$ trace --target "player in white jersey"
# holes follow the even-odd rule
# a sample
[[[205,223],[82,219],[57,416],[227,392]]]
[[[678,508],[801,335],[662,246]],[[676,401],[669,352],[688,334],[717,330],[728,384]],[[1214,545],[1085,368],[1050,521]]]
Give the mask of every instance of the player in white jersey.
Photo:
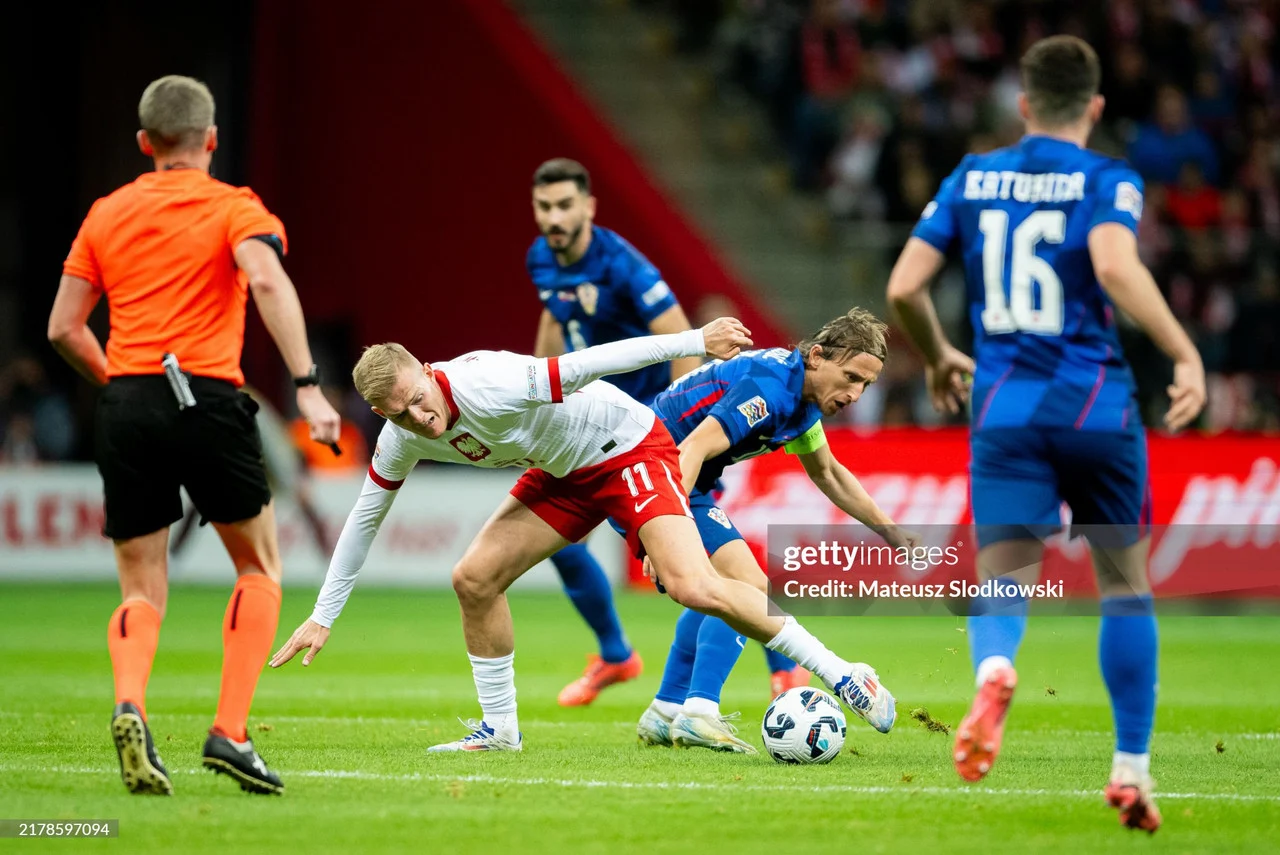
[[[270,661],[277,668],[304,649],[306,666],[325,644],[399,486],[421,458],[490,467],[529,467],[471,544],[452,574],[461,609],[464,634],[483,715],[468,736],[430,750],[520,750],[523,741],[517,724],[513,658],[515,632],[504,591],[530,567],[586,535],[609,516],[621,527],[634,554],[647,555],[670,597],[686,607],[722,618],[739,632],[785,654],[820,676],[859,716],[886,733],[896,720],[895,701],[869,666],[840,659],[790,617],[770,615],[765,594],[753,586],[717,576],[703,548],[680,479],[679,455],[673,440],[651,410],[598,378],[681,357],[702,356],[729,359],[751,344],[748,331],[735,319],[720,319],[699,330],[618,341],[547,359],[481,350],[445,363],[422,364],[397,344],[368,348],[353,372],[356,388],[387,423],[363,490],[342,531],[314,612]]]

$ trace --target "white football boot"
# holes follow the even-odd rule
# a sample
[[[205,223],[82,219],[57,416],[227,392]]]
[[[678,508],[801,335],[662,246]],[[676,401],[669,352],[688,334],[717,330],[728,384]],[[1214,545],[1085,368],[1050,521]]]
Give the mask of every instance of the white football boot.
[[[673,719],[663,714],[657,707],[657,702],[652,702],[642,715],[637,725],[637,735],[640,742],[648,745],[672,747],[671,727]]]
[[[758,753],[754,747],[736,736],[737,728],[730,722],[739,718],[740,713],[718,716],[690,715],[682,712],[671,721],[670,729],[672,744],[681,748],[702,747],[718,751],[748,754]]]
[[[457,741],[435,745],[428,748],[427,752],[484,751],[522,751],[522,733],[517,732],[512,740],[509,734],[497,732],[483,721],[471,720],[464,721],[460,720],[464,725],[472,730],[470,734]]]
[[[892,694],[880,683],[876,671],[870,666],[863,663],[854,663],[850,673],[842,677],[838,683],[831,688],[853,712],[881,733],[889,733],[896,720],[896,703]]]

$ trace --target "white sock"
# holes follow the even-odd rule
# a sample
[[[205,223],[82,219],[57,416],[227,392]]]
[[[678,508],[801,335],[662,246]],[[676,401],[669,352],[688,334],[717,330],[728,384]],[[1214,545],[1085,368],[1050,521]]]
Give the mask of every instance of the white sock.
[[[1113,770],[1121,766],[1127,767],[1136,773],[1141,781],[1149,777],[1150,753],[1137,754],[1115,751],[1113,759]]]
[[[1004,656],[996,655],[985,657],[979,664],[976,674],[976,684],[977,688],[981,688],[993,671],[999,668],[1012,668],[1012,664],[1011,660]]]
[[[787,616],[782,629],[765,646],[790,658],[816,675],[830,687],[834,687],[840,679],[851,671],[852,665],[834,654],[791,616]]]
[[[655,699],[652,704],[656,711],[666,718],[672,719],[682,711],[682,705],[677,703]]]
[[[469,655],[479,701],[482,709],[484,722],[498,733],[515,734],[518,730],[516,707],[516,690],[514,680],[514,653],[499,658],[485,658]]]
[[[708,717],[719,717],[720,713],[718,702],[703,698],[687,698],[683,705],[682,711],[687,715],[693,716],[694,715]]]

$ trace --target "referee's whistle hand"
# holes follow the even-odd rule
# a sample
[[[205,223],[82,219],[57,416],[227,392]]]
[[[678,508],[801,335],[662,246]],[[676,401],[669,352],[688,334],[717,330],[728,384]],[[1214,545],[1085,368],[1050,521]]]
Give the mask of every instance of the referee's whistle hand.
[[[311,439],[326,445],[337,442],[341,431],[341,420],[339,415],[317,386],[309,386],[298,389],[296,398],[299,411],[310,427]]]

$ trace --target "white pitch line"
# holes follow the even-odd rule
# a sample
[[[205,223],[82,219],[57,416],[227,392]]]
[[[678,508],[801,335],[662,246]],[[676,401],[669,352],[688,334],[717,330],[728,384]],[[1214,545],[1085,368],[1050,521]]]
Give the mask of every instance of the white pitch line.
[[[735,785],[712,782],[647,782],[580,779],[522,778],[475,774],[384,773],[350,770],[294,770],[284,772],[284,778],[303,778],[403,782],[457,782],[515,786],[602,789],[678,791],[697,790],[733,792],[810,793],[842,793],[866,795],[999,796],[1102,799],[1102,792],[1094,790],[1067,790],[973,787],[901,787],[845,785],[820,785],[806,786],[794,784],[760,785]],[[1280,795],[1229,793],[1158,793],[1156,799],[1280,803]],[[109,768],[79,767],[40,767],[0,764],[0,771],[15,772],[117,776],[119,771]],[[180,770],[177,774],[192,775],[203,774],[198,770]]]
[[[426,718],[302,715],[266,715],[254,722],[264,724],[285,723],[339,725],[374,725],[428,727],[440,725],[452,725],[459,720],[455,717]],[[1280,732],[1157,731],[1154,738],[1215,738],[1257,741],[1280,740]],[[635,724],[634,720],[618,721],[589,721],[581,722],[560,720],[521,719],[521,726],[528,728],[606,727],[632,728]],[[1089,731],[1066,728],[1022,729],[1015,732],[1018,736],[1067,736],[1077,738],[1114,738],[1111,731]],[[0,710],[0,718],[55,718],[69,720],[77,714],[53,713],[39,711],[23,712]],[[157,721],[162,723],[166,719],[209,719],[205,713],[157,713]],[[899,722],[897,730],[911,730],[909,722]]]
[[[375,725],[422,726],[455,725],[460,720],[456,717],[446,717],[425,719],[417,718],[304,715],[282,715],[278,716],[264,716],[249,725],[251,731],[257,723],[268,724],[287,723],[337,725]],[[552,728],[580,727],[586,725],[600,725],[614,727],[634,727],[635,721],[597,722],[578,722],[559,720],[554,721],[533,719],[528,721],[521,719],[522,727]],[[91,715],[86,713],[81,715],[35,711],[31,712],[21,712],[0,710],[0,717],[15,718],[55,718],[65,720]],[[162,724],[165,719],[191,719],[210,720],[209,714],[175,713],[157,713],[156,721]]]

